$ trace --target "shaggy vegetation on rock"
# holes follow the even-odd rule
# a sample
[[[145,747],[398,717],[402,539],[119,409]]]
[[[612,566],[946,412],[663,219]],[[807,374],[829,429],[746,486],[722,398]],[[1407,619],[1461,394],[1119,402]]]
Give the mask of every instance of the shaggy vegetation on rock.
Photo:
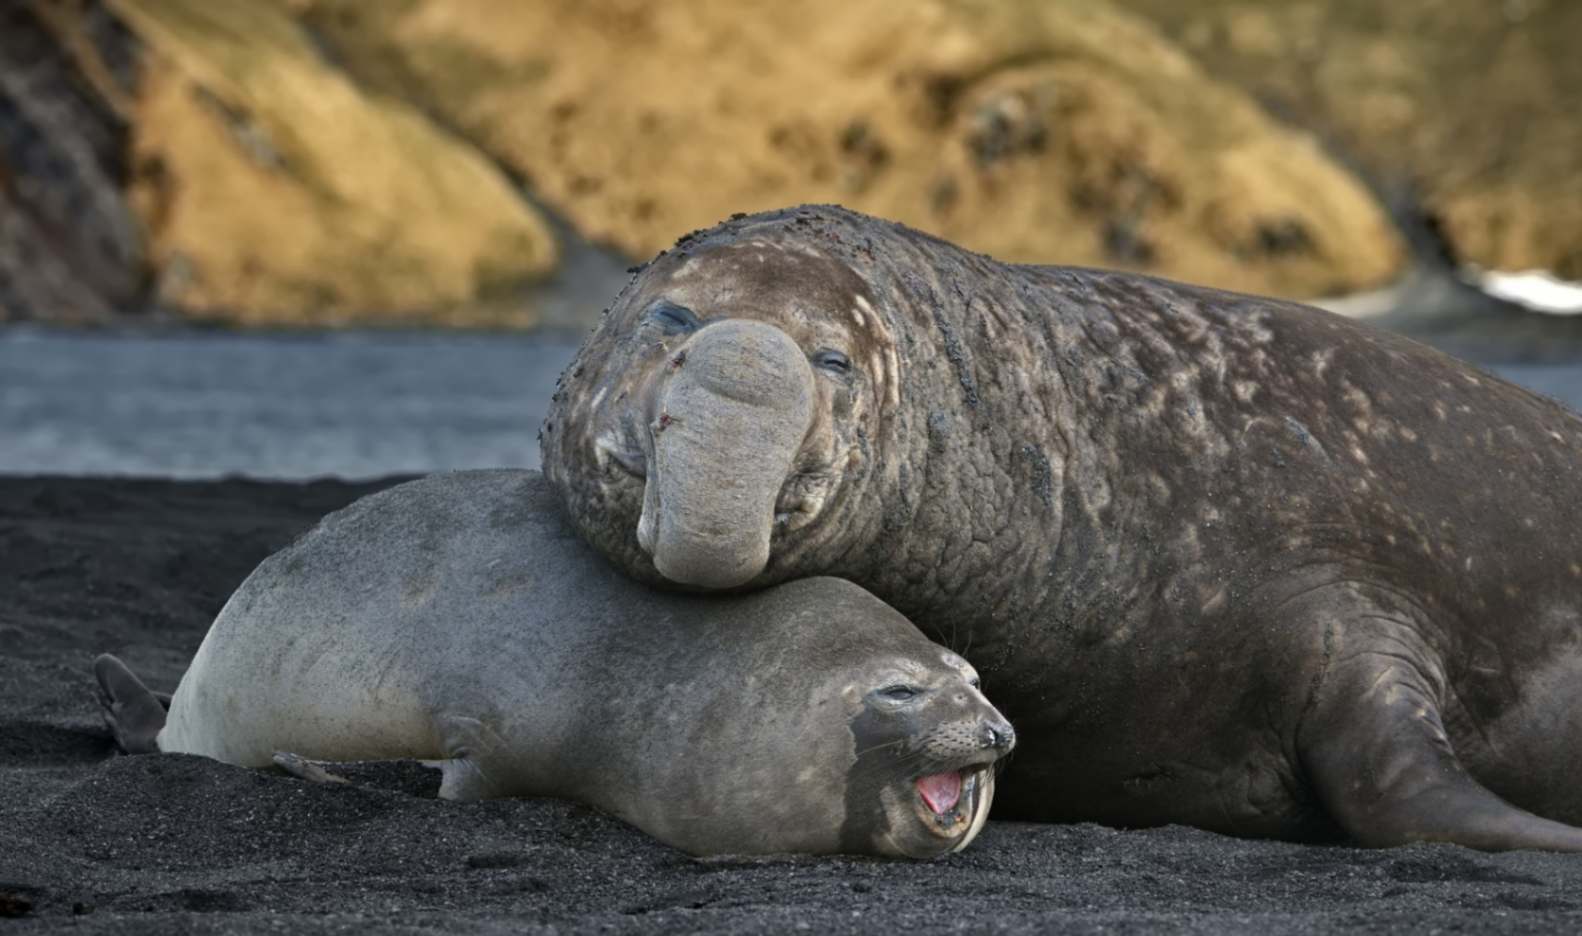
[[[1141,20],[1105,5],[1080,0],[895,4],[874,0],[661,4],[606,0],[517,3],[510,0],[415,0],[378,4],[349,0],[293,0],[291,5],[365,85],[417,101],[514,169],[583,233],[641,258],[671,243],[677,234],[728,215],[803,201],[831,201],[903,221],[1006,259],[1131,267],[1232,288],[1304,296],[1370,287],[1397,273],[1404,258],[1395,232],[1367,191],[1326,157],[1309,135],[1278,126],[1243,93],[1211,78]]]

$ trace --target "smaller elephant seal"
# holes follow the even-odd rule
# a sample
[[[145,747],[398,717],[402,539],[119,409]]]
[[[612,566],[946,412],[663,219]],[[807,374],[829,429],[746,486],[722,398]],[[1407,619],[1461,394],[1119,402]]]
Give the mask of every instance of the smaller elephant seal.
[[[95,666],[106,716],[123,751],[193,753],[249,767],[280,765],[304,774],[303,758],[336,761],[421,759],[442,770],[441,797],[459,799],[543,794],[586,802],[694,855],[843,852],[926,858],[961,849],[982,829],[994,792],[994,764],[1015,744],[1011,726],[979,692],[977,675],[966,661],[929,640],[900,614],[854,584],[831,578],[805,579],[743,597],[682,596],[655,592],[624,577],[579,540],[537,471],[482,471],[438,475],[373,494],[336,513],[255,570],[220,612],[166,709],[118,659],[101,655]]]

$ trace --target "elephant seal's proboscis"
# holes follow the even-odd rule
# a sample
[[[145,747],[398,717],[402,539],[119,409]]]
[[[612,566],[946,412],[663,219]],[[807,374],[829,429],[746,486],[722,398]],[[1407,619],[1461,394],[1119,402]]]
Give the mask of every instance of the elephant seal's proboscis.
[[[1559,405],[1409,340],[1313,308],[1115,272],[1005,264],[892,223],[832,207],[805,207],[738,218],[688,237],[635,275],[567,371],[541,433],[545,469],[584,535],[634,577],[706,589],[748,589],[809,575],[836,575],[862,585],[974,662],[1024,740],[996,807],[1012,817],[1136,826],[1178,822],[1242,835],[1353,839],[1377,846],[1438,839],[1484,848],[1581,849],[1582,757],[1582,420]]]
[[[379,492],[336,513],[255,570],[219,614],[169,703],[169,713],[115,657],[102,656],[96,666],[108,718],[125,750],[196,753],[243,766],[281,765],[311,775],[314,761],[422,759],[443,770],[442,798],[547,795],[588,802],[691,854],[863,853],[924,858],[964,848],[982,828],[993,796],[995,762],[1015,744],[1011,727],[980,693],[974,669],[859,587],[837,579],[808,579],[743,597],[680,596],[652,591],[624,577],[577,538],[537,472],[495,471],[443,474]]]

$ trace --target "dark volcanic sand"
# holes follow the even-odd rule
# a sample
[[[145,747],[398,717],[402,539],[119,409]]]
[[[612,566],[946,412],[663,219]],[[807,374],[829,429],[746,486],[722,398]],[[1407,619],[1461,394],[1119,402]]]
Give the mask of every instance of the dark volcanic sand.
[[[847,859],[694,861],[590,810],[559,802],[521,800],[460,804],[378,789],[320,786],[185,756],[114,757],[93,700],[90,660],[102,649],[120,653],[157,688],[173,688],[214,613],[254,564],[321,515],[380,485],[0,478],[0,930],[317,932],[370,930],[443,932],[895,930],[1318,932],[1341,928],[1380,931],[1575,931],[1582,926],[1582,857],[1524,853],[1491,856],[1443,845],[1379,851],[1236,840],[1182,828],[1135,831],[993,822],[966,853],[928,864]]]

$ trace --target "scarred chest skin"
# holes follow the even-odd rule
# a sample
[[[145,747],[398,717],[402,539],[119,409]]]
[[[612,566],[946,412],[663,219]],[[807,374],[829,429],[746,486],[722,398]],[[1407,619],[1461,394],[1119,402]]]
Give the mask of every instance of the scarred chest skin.
[[[860,305],[883,324],[872,343],[896,362],[859,395],[858,450],[824,512],[806,528],[776,534],[768,565],[750,586],[820,573],[858,581],[974,663],[1025,741],[999,792],[1002,815],[1136,825],[1178,821],[1241,834],[1310,838],[1357,830],[1346,803],[1351,765],[1333,766],[1328,741],[1360,722],[1341,711],[1357,698],[1423,736],[1399,744],[1359,738],[1357,774],[1394,776],[1396,750],[1450,749],[1477,782],[1521,806],[1576,823],[1582,804],[1564,779],[1582,765],[1578,645],[1582,612],[1582,421],[1558,405],[1412,342],[1307,307],[1111,272],[1006,265],[890,223],[822,207],[757,216],[712,230],[644,271],[618,302],[606,330],[622,329],[622,310],[676,290],[666,264],[706,262],[712,250],[746,239],[794,245],[855,275],[806,319]],[[579,455],[586,393],[571,379],[545,425],[545,465],[586,534],[636,576],[655,579],[643,552],[625,544],[632,520],[617,486],[596,487]],[[620,369],[601,331],[588,342],[573,369]],[[751,282],[743,264],[720,272],[728,281]],[[1405,837],[1438,837],[1415,818]]]

